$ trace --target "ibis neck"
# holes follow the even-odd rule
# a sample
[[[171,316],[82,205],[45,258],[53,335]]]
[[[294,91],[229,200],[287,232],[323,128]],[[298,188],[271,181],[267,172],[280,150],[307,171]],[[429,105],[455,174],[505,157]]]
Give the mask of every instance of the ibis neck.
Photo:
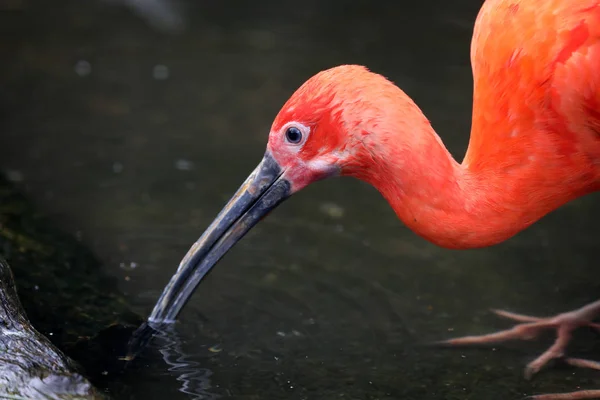
[[[368,172],[350,174],[370,183],[378,189],[391,205],[400,219],[412,230],[420,236],[442,247],[458,249],[486,247],[504,241],[527,227],[549,212],[571,199],[564,191],[548,192],[548,188],[560,188],[562,184],[557,180],[565,177],[539,179],[534,173],[532,165],[517,162],[510,168],[473,169],[464,163],[460,164],[453,158],[427,121],[413,143],[405,143],[396,147],[377,146],[369,149],[370,168],[365,168]],[[485,153],[478,157],[486,157]]]

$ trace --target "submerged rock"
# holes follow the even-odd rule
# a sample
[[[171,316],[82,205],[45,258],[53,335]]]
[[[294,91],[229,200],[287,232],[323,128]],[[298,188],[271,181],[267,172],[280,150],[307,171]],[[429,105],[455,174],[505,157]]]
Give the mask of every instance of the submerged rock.
[[[75,364],[32,326],[27,317],[18,297],[12,273],[7,263],[0,257],[0,397],[31,399],[71,399],[82,398],[89,399],[100,398],[91,384],[79,373]]]

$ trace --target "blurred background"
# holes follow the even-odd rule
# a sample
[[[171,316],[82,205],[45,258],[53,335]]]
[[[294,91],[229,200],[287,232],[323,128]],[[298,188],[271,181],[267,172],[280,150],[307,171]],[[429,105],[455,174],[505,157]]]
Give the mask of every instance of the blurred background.
[[[42,210],[94,251],[137,313],[146,316],[186,251],[262,157],[272,119],[292,92],[315,72],[344,63],[363,64],[396,82],[419,104],[455,157],[461,159],[468,143],[472,93],[469,44],[481,0],[368,1],[364,0],[297,1],[41,0],[0,0],[0,169]],[[553,332],[538,341],[472,349],[439,349],[427,343],[453,336],[483,333],[511,326],[490,314],[488,308],[503,308],[528,314],[548,315],[573,309],[595,299],[600,291],[598,244],[598,194],[573,202],[507,242],[492,248],[460,252],[440,249],[415,236],[397,220],[390,207],[373,188],[348,178],[316,183],[285,203],[241,241],[197,290],[171,337],[157,340],[126,373],[107,379],[105,390],[116,399],[214,399],[517,399],[530,393],[600,387],[600,373],[558,367],[545,370],[530,383],[522,378],[523,367],[553,341]],[[573,354],[600,358],[596,336],[584,330],[572,347]]]

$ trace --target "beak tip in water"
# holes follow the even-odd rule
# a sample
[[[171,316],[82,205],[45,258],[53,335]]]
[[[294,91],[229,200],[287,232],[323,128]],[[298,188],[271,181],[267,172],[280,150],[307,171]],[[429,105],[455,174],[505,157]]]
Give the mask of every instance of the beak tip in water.
[[[193,244],[163,292],[148,320],[148,324],[160,325],[173,323],[201,280],[208,274],[223,255],[255,225],[272,210],[291,195],[291,183],[283,177],[284,171],[267,150],[262,160],[199,239]]]

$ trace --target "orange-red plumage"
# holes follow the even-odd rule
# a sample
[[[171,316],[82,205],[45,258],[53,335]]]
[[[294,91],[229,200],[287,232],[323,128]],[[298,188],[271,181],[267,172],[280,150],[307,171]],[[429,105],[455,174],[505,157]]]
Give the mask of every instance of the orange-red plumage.
[[[567,202],[600,189],[600,0],[486,0],[476,21],[471,50],[474,83],[472,127],[468,150],[461,165],[453,159],[421,111],[405,93],[386,79],[359,66],[346,65],[321,72],[310,79],[288,100],[273,123],[268,147],[296,191],[313,181],[330,175],[332,170],[367,181],[377,188],[389,202],[400,219],[417,234],[441,246],[459,248],[488,246],[507,239]],[[488,343],[512,339],[529,338],[548,328],[557,329],[557,339],[554,345],[527,366],[526,373],[530,376],[553,358],[563,357],[572,330],[587,325],[600,313],[600,300],[578,310],[544,319],[503,312],[498,314],[522,322],[512,329],[487,335],[452,339],[448,343],[457,344]],[[282,140],[286,127],[294,124],[305,125],[310,135],[299,149]],[[569,399],[600,398],[600,390],[568,394],[539,396],[535,399]],[[598,362],[567,359],[568,363],[600,369]]]
[[[386,79],[359,66],[342,66],[321,72],[310,79],[288,100],[273,123],[268,148],[275,159],[282,165],[294,191],[337,170],[342,175],[353,176],[373,184],[389,202],[400,219],[417,234],[441,246],[452,248],[468,248],[492,245],[507,239],[567,202],[600,189],[600,0],[486,0],[476,21],[471,50],[474,84],[472,126],[469,147],[461,165],[453,159],[421,111],[405,93]],[[599,327],[590,322],[600,314],[600,300],[578,310],[543,319],[501,311],[499,315],[522,322],[511,329],[488,335],[451,339],[450,344],[478,344],[533,337],[545,328],[557,329],[556,343],[526,367],[526,375],[534,374],[551,359],[563,356],[572,331],[580,326]],[[298,149],[283,139],[287,126],[302,125],[309,136]],[[541,400],[600,398],[600,391],[582,391],[570,394],[533,396]],[[600,369],[600,362],[566,358],[569,364]]]
[[[471,52],[474,78],[473,123],[469,148],[461,166],[452,159],[420,110],[405,93],[382,77],[357,66],[342,66],[319,73],[304,84],[284,106],[273,124],[270,145],[276,159],[278,147],[273,141],[285,123],[294,121],[311,126],[311,136],[297,155],[305,161],[322,159],[339,166],[342,174],[354,176],[369,182],[380,190],[406,225],[425,238],[442,246],[453,248],[483,247],[503,241],[570,200],[600,189],[600,0],[488,0],[484,5],[476,23]]]
[[[421,110],[402,90],[383,77],[360,66],[340,66],[317,74],[300,87],[285,104],[273,122],[264,158],[185,257],[151,315],[150,321],[170,321],[175,318],[198,283],[234,243],[271,210],[291,194],[313,182],[334,175],[354,176],[375,186],[392,206],[400,219],[417,234],[441,246],[452,248],[469,248],[493,245],[509,238],[568,201],[600,189],[600,0],[486,0],[476,21],[471,50],[474,84],[472,126],[469,147],[461,165],[453,159]],[[511,329],[489,335],[452,339],[455,344],[482,343],[534,337],[543,329],[557,329],[557,342],[527,367],[528,374],[534,373],[553,358],[562,357],[572,330],[580,326],[600,327],[590,322],[600,314],[600,300],[577,310],[550,318],[537,318],[505,312],[498,313],[522,323]],[[600,390],[537,399],[567,399],[600,398]],[[600,367],[600,363],[567,358],[572,365]]]

